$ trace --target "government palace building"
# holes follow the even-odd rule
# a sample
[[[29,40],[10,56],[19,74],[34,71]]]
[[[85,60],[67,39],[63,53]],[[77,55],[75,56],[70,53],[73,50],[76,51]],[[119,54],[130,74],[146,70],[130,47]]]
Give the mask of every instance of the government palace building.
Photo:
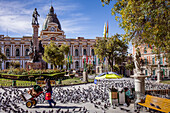
[[[41,31],[40,32],[40,36],[38,36],[38,32],[39,24],[38,26],[33,26],[33,31],[33,36],[23,36],[22,38],[20,37],[12,37],[1,35],[0,36],[0,41],[2,53],[3,53],[7,56],[7,60],[2,62],[1,67],[2,70],[5,69],[9,68],[9,64],[13,61],[13,62],[18,61],[20,62],[20,68],[26,68],[26,63],[30,61],[29,51],[31,43],[31,42],[36,34],[37,34],[37,38],[39,42],[41,40],[42,45],[44,46],[49,44],[51,40],[57,44],[59,46],[63,44],[65,44],[69,45],[70,49],[69,55],[72,56],[72,60],[71,69],[78,70],[83,70],[83,58],[88,56],[88,57],[93,63],[95,55],[94,54],[94,45],[96,41],[97,38],[102,38],[100,37],[96,37],[96,39],[84,39],[84,37],[78,37],[74,39],[72,39],[66,38],[65,32],[63,31],[59,20],[54,12],[54,10],[53,6],[51,6],[48,14],[44,23]],[[53,69],[53,66],[50,64],[46,64],[46,69]],[[97,67],[99,65],[97,61],[96,64]],[[66,54],[65,57],[67,58]],[[38,28],[34,29],[36,27]]]

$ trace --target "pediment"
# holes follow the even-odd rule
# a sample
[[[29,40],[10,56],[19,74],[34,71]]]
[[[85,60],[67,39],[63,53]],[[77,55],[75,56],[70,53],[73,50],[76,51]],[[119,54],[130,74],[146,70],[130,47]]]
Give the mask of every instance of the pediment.
[[[63,36],[55,34],[48,34],[46,37],[41,39],[41,40],[48,41],[52,41],[50,40],[57,41],[66,41],[66,40]]]
[[[53,22],[49,23],[46,30],[43,31],[56,32],[64,32],[58,28],[58,24],[57,24]]]

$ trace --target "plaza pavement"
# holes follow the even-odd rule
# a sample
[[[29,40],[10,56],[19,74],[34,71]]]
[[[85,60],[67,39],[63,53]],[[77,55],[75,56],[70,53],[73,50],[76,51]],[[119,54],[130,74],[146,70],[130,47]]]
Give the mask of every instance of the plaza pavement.
[[[37,104],[35,107],[31,108],[27,108],[26,105],[22,104],[17,104],[20,106],[25,110],[28,110],[29,112],[30,113],[43,113],[44,109],[46,112],[47,113],[51,113],[48,111],[52,111],[53,109],[53,113],[56,113],[56,109],[57,111],[60,107],[61,109],[61,110],[65,112],[69,109],[69,113],[83,113],[83,112],[78,111],[80,108],[81,106],[82,108],[85,107],[88,111],[90,113],[104,113],[104,111],[100,108],[96,108],[95,109],[94,104],[88,102],[86,103],[68,103],[64,104],[59,102],[55,102],[57,103],[55,107],[51,108],[48,108],[49,105],[47,104]],[[105,113],[134,113],[134,104],[132,104],[128,107],[122,106],[116,107],[116,109],[114,109],[111,107],[106,110]],[[83,88],[87,88],[91,85],[96,85],[92,83],[88,84],[81,85],[71,86],[66,86],[62,88],[74,88],[72,87],[79,88],[77,87]],[[129,112],[119,109],[121,108],[119,107],[129,110]],[[4,111],[0,110],[0,113],[4,113]],[[139,113],[148,113],[143,111],[141,112]],[[73,112],[74,107],[75,109],[76,107],[75,112]],[[23,90],[26,88],[19,88]],[[3,90],[1,89],[0,89],[1,92]]]

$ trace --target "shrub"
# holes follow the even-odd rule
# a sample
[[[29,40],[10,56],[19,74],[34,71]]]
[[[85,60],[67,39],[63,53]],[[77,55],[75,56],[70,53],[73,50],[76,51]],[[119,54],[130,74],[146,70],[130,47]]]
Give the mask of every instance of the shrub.
[[[28,75],[28,72],[23,72],[22,75]]]

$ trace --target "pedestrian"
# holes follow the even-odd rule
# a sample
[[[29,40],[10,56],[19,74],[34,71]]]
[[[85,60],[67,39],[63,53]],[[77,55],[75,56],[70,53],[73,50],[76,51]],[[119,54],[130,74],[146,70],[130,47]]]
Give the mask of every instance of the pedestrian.
[[[52,92],[52,88],[50,82],[50,80],[49,79],[45,79],[45,81],[44,81],[46,85],[46,90],[45,88],[46,94],[46,98],[44,99],[48,100],[49,106],[51,109],[52,105],[51,103],[53,103],[55,107],[56,104],[57,103],[52,100],[54,99],[51,99]]]
[[[124,88],[125,92],[125,103],[127,104],[127,108],[129,106],[131,101],[130,98],[131,93],[129,89],[126,87]]]

